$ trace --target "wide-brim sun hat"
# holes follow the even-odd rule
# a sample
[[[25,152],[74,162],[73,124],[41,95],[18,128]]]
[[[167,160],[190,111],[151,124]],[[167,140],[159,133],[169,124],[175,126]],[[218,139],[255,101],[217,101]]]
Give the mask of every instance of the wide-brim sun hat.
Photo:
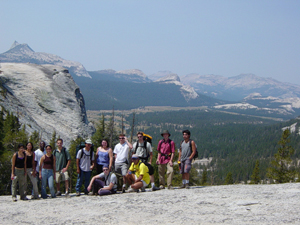
[[[163,130],[163,133],[162,131],[161,136],[163,136],[163,134],[168,134],[170,138],[171,135],[168,130]]]

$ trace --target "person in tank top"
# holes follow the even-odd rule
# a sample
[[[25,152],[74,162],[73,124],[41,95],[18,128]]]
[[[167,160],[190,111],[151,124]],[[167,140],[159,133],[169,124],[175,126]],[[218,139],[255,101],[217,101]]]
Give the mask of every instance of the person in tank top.
[[[11,176],[12,184],[11,189],[12,195],[12,199],[13,201],[17,201],[17,183],[19,183],[19,189],[20,199],[23,200],[28,200],[25,193],[25,186],[26,170],[26,166],[27,158],[25,152],[25,147],[23,144],[19,144],[18,147],[18,152],[14,153],[12,160],[12,171]]]
[[[113,154],[112,150],[109,146],[108,141],[105,139],[104,138],[101,142],[101,146],[97,148],[96,156],[97,162],[96,160],[97,164],[96,167],[98,175],[99,174],[103,172],[103,166],[104,166],[108,167],[111,172],[113,161]]]
[[[46,191],[47,182],[48,182],[48,186],[50,190],[51,195],[52,199],[56,197],[55,193],[54,184],[56,168],[56,160],[52,153],[52,149],[51,145],[47,145],[46,148],[46,155],[42,156],[40,163],[39,175],[41,180],[42,180],[42,188],[41,197],[45,199],[48,197]]]

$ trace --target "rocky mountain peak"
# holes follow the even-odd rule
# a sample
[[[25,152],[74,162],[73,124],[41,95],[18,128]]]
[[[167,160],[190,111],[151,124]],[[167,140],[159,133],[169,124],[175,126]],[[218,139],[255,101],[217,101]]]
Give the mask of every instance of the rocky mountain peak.
[[[44,64],[49,64],[61,66],[69,70],[69,71],[71,75],[87,77],[91,78],[91,77],[81,63],[68,60],[66,60],[56,55],[51,54],[42,52],[36,52],[31,49],[28,44],[20,44],[16,41],[15,41],[9,50],[1,54],[0,53],[0,58],[1,62],[16,63],[33,63],[41,65]]]
[[[146,78],[147,77],[146,74],[144,74],[141,70],[137,69],[129,69],[125,70],[118,71],[115,73],[120,74],[135,75],[139,76],[143,78]]]
[[[30,48],[28,44],[20,44],[16,41],[14,41],[14,42],[9,50],[6,52],[4,53],[21,53],[27,55],[25,54],[30,54],[34,53],[34,50]]]
[[[173,73],[171,74],[169,74],[155,81],[158,82],[170,82],[174,81],[173,82],[175,81],[180,82],[180,79],[178,75]]]

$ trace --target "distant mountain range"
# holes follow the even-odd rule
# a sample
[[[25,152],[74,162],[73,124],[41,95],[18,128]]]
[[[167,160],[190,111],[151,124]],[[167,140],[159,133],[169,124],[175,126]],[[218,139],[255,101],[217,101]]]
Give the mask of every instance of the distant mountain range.
[[[73,78],[78,85],[85,98],[86,108],[91,110],[110,109],[114,106],[115,109],[128,109],[137,108],[145,106],[174,106],[178,107],[195,106],[205,106],[224,111],[235,112],[246,114],[277,117],[285,119],[294,117],[299,115],[300,90],[300,86],[287,83],[280,82],[271,78],[264,78],[256,76],[252,74],[243,74],[229,78],[215,75],[207,75],[191,74],[181,77],[170,71],[160,71],[154,74],[148,76],[141,71],[137,69],[117,71],[113,70],[86,71],[83,65],[79,63],[63,59],[60,57],[52,54],[35,52],[26,44],[20,44],[15,41],[7,52],[0,54],[1,62],[29,63],[44,64],[52,64],[62,66],[68,69]]]
[[[208,75],[190,74],[181,78],[183,83],[191,86],[199,93],[225,100],[234,101],[239,101],[253,93],[259,93],[263,96],[271,96],[281,98],[287,98],[300,97],[300,86],[288,83],[280,82],[272,78],[265,78],[259,77],[253,74],[242,74],[237,76],[229,77],[225,77],[213,75]]]

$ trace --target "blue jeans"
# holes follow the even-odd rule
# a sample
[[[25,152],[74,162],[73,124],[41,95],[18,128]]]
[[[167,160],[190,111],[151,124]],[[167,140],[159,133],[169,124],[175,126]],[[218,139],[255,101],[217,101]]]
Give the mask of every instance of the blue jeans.
[[[78,174],[76,186],[76,192],[80,192],[81,187],[84,179],[84,182],[85,180],[84,185],[85,186],[84,191],[86,193],[88,193],[87,187],[88,187],[90,180],[91,175],[91,171],[86,172],[81,170],[80,169],[80,174]]]
[[[46,198],[47,198],[46,188],[47,182],[48,180],[48,185],[50,190],[51,196],[52,198],[56,197],[55,193],[54,184],[53,173],[53,169],[46,169],[42,168],[42,186],[41,197],[45,199]]]

